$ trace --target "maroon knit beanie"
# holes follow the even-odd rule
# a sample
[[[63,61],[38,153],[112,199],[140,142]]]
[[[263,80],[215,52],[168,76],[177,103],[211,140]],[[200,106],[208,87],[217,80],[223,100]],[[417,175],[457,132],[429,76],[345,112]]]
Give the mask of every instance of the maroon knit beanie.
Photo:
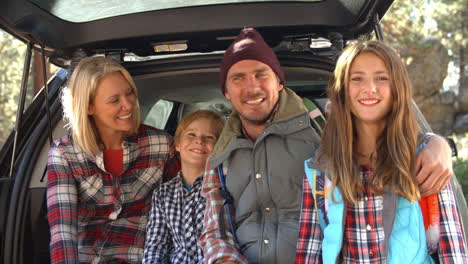
[[[228,72],[231,66],[236,63],[243,60],[256,60],[268,65],[275,72],[279,79],[281,84],[285,85],[285,80],[283,71],[280,66],[280,64],[275,54],[262,37],[254,28],[244,28],[233,42],[227,49],[223,58],[220,70],[220,74],[221,88],[224,95],[225,89],[225,84]]]

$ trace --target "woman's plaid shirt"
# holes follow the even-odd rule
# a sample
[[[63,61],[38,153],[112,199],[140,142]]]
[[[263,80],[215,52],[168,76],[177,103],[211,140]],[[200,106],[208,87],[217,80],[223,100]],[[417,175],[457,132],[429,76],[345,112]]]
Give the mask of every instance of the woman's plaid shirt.
[[[347,205],[345,223],[343,242],[339,263],[386,263],[386,260],[382,254],[384,247],[383,243],[384,239],[383,219],[382,215],[383,205],[382,196],[374,195],[367,187],[361,200],[354,205]],[[438,193],[438,197],[441,214],[440,223],[441,230],[438,254],[440,263],[468,263],[466,252],[466,244],[456,206],[453,192],[450,183],[445,189]],[[300,228],[299,237],[297,245],[296,264],[311,264],[322,263],[322,244],[323,234],[320,228],[318,216],[314,204],[314,200],[311,189],[306,176],[305,175],[303,185],[303,201],[300,222]],[[363,169],[363,175],[369,172],[365,169]]]
[[[176,158],[172,139],[169,135],[162,131],[142,125],[137,133],[127,137],[122,144],[123,150],[123,163],[124,173],[119,176],[113,176],[105,170],[102,152],[94,157],[90,157],[78,149],[74,143],[71,135],[66,136],[52,143],[48,159],[48,184],[47,195],[48,217],[51,235],[50,251],[52,263],[138,263],[142,259],[148,212],[150,208],[152,191],[158,186],[163,178],[172,178],[179,170],[179,164]]]
[[[147,229],[146,243],[145,245],[143,263],[165,263],[192,264],[201,263],[203,259],[202,247],[197,243],[202,230],[205,205],[205,200],[200,194],[202,181],[202,177],[197,178],[190,190],[186,189],[180,174],[176,178],[164,184],[158,189],[154,193],[152,201],[152,208],[150,212]]]

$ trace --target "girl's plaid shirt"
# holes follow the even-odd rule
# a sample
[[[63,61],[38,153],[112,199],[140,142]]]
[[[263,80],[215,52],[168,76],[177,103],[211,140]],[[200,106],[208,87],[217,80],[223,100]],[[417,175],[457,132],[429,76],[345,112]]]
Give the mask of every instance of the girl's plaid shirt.
[[[346,215],[343,242],[343,246],[340,257],[340,263],[386,263],[386,260],[381,253],[384,249],[383,240],[384,242],[383,221],[382,212],[383,208],[382,196],[375,195],[367,187],[361,200],[355,204],[346,206]],[[441,215],[440,221],[441,233],[439,245],[438,256],[441,263],[468,263],[462,226],[460,224],[460,220],[456,206],[454,195],[450,183],[445,189],[438,193],[438,198]],[[304,176],[303,187],[303,198],[301,215],[299,237],[297,244],[296,264],[317,264],[322,263],[322,244],[323,234],[321,230],[312,192],[306,176]],[[361,175],[366,175],[369,171],[364,167]]]

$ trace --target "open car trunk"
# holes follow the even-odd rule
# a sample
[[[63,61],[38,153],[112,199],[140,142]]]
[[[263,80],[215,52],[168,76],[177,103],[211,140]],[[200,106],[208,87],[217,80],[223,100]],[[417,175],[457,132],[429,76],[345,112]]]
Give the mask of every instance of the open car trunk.
[[[348,40],[368,35],[372,32],[393,1],[379,0],[266,1],[191,1],[192,7],[180,6],[179,1],[148,0],[131,3],[124,1],[26,0],[3,0],[0,4],[0,27],[40,51],[55,65],[71,69],[81,57],[97,55],[110,56],[124,65],[134,78],[138,88],[143,120],[149,119],[156,103],[165,100],[172,104],[163,128],[173,133],[181,116],[189,110],[208,105],[229,113],[230,105],[220,92],[218,81],[219,67],[223,52],[243,27],[255,27],[275,51],[286,74],[287,85],[302,96],[316,100],[324,97],[324,91],[329,77],[334,68],[334,59]],[[13,148],[13,136],[0,151],[0,249],[0,259],[5,263],[48,263],[48,246],[49,240],[45,194],[47,178],[46,172],[47,152],[49,147],[47,122],[51,124],[51,136],[55,139],[68,132],[63,129],[62,112],[59,96],[70,75],[70,71],[60,69],[19,120],[16,149]],[[13,151],[16,158],[11,178],[9,171]],[[461,211],[467,213],[466,204]]]

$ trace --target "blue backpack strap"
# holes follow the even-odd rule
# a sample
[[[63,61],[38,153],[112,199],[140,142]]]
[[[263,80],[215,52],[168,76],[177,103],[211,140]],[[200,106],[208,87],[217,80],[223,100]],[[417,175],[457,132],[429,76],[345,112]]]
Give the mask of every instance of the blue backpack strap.
[[[420,134],[419,141],[420,142],[419,144],[416,151],[416,154],[419,155],[422,150],[429,142],[431,138],[434,134],[432,133],[425,133],[421,135]]]
[[[313,168],[308,167],[308,163],[313,159],[310,159],[305,161],[305,168],[306,174],[308,181],[312,194],[314,201],[314,205],[316,209],[317,214],[318,214],[320,226],[323,231],[325,227],[326,227],[328,223],[325,219],[324,213],[326,213],[326,212],[320,209],[319,206],[318,200],[319,200],[317,193],[317,178],[321,176],[321,172],[320,171]]]
[[[226,210],[221,210],[220,213],[220,217],[219,222],[220,226],[220,230],[222,237],[226,237],[226,230],[224,218],[224,213],[226,213],[227,218],[229,225],[233,238],[235,244],[238,245],[238,242],[234,226],[233,218],[231,213],[233,212],[233,198],[227,189],[225,182],[225,179],[223,171],[223,164],[221,163],[217,168],[217,172],[219,179],[219,180],[221,187],[219,190],[221,195],[224,199],[225,200],[224,205],[224,209]]]

